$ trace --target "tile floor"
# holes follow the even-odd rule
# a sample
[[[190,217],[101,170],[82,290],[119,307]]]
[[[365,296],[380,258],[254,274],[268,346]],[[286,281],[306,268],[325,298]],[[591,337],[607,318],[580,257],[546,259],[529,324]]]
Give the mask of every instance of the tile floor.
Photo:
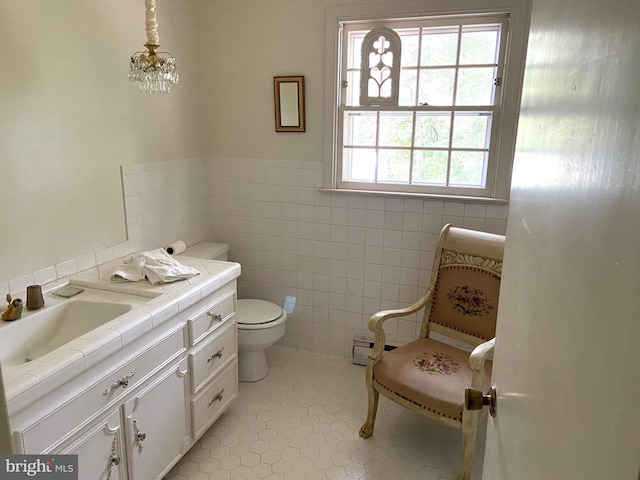
[[[279,480],[418,480],[455,480],[459,471],[462,441],[460,432],[426,420],[395,405],[381,395],[374,434],[366,440],[359,437],[358,431],[366,416],[367,396],[364,384],[364,367],[353,364],[347,360],[324,356],[273,346],[266,351],[271,373],[260,382],[240,384],[239,397],[172,470],[164,480],[243,480],[256,479]],[[473,480],[480,480],[484,450],[484,427],[480,432],[473,473]]]

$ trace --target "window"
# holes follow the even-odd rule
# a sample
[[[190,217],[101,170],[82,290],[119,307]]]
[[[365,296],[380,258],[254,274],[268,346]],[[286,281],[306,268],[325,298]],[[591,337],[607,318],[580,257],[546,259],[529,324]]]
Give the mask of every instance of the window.
[[[403,16],[353,19],[353,14],[347,16],[349,21],[334,17],[336,62],[331,111],[331,188],[344,189],[507,199],[514,144],[521,75],[517,63],[515,70],[508,65],[510,44],[511,12],[507,10],[492,13],[480,12],[461,15]],[[504,92],[510,81],[512,92]]]

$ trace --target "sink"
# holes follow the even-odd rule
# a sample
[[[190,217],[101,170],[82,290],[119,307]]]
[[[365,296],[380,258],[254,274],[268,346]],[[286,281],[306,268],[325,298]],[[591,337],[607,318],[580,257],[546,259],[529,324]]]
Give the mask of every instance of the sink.
[[[75,299],[59,301],[51,305],[47,304],[42,310],[29,312],[25,310],[21,319],[11,322],[7,322],[0,330],[0,363],[4,366],[11,366],[23,364],[44,355],[131,310],[132,305],[124,303]]]

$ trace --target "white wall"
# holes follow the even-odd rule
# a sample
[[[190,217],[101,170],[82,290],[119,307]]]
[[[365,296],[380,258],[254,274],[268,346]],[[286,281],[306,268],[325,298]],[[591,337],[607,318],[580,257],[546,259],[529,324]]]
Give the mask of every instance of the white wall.
[[[81,264],[95,262],[95,253],[125,242],[125,228],[119,165],[197,156],[205,153],[205,136],[203,132],[203,107],[198,93],[202,76],[198,71],[197,58],[189,54],[197,45],[199,15],[196,2],[159,2],[157,11],[161,44],[177,56],[182,79],[179,87],[169,96],[143,96],[127,78],[129,58],[133,52],[145,48],[144,2],[125,0],[0,0],[0,58],[3,73],[0,91],[0,171],[3,175],[0,196],[0,286],[13,290],[34,280],[29,272],[39,272],[38,279],[71,272]]]
[[[0,0],[0,39],[18,44],[11,59],[21,65],[31,58],[33,69],[0,92],[0,167],[17,179],[8,190],[0,190],[1,245],[0,262],[0,292],[19,292],[32,283],[44,283],[134,251],[161,246],[180,237],[191,243],[207,239],[231,243],[231,258],[243,263],[239,294],[280,301],[287,295],[295,295],[298,302],[283,343],[292,347],[341,356],[348,355],[353,334],[366,332],[366,318],[380,307],[403,305],[414,301],[429,275],[436,235],[445,222],[502,233],[506,223],[506,206],[442,201],[323,194],[317,191],[322,176],[323,140],[325,12],[329,6],[363,3],[355,0],[196,0],[179,2],[157,1],[161,45],[176,56],[181,79],[169,96],[142,96],[126,78],[129,55],[144,43],[143,1],[28,1]],[[272,76],[287,74],[306,76],[307,133],[275,133]],[[42,75],[27,94],[23,93],[41,57],[56,52],[41,69],[57,73],[53,81]],[[409,339],[416,331],[416,317],[394,327],[397,340]],[[34,41],[41,29],[48,30],[46,44]],[[32,178],[41,178],[37,188],[32,188]],[[19,229],[4,228],[18,221]],[[25,221],[32,212],[36,223]]]

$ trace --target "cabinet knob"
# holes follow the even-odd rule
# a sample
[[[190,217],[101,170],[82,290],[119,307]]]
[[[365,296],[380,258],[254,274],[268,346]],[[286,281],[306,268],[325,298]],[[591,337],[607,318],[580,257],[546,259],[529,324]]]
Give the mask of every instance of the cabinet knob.
[[[217,322],[221,322],[222,320],[222,316],[213,312],[207,312],[207,315],[211,317],[213,321]]]

